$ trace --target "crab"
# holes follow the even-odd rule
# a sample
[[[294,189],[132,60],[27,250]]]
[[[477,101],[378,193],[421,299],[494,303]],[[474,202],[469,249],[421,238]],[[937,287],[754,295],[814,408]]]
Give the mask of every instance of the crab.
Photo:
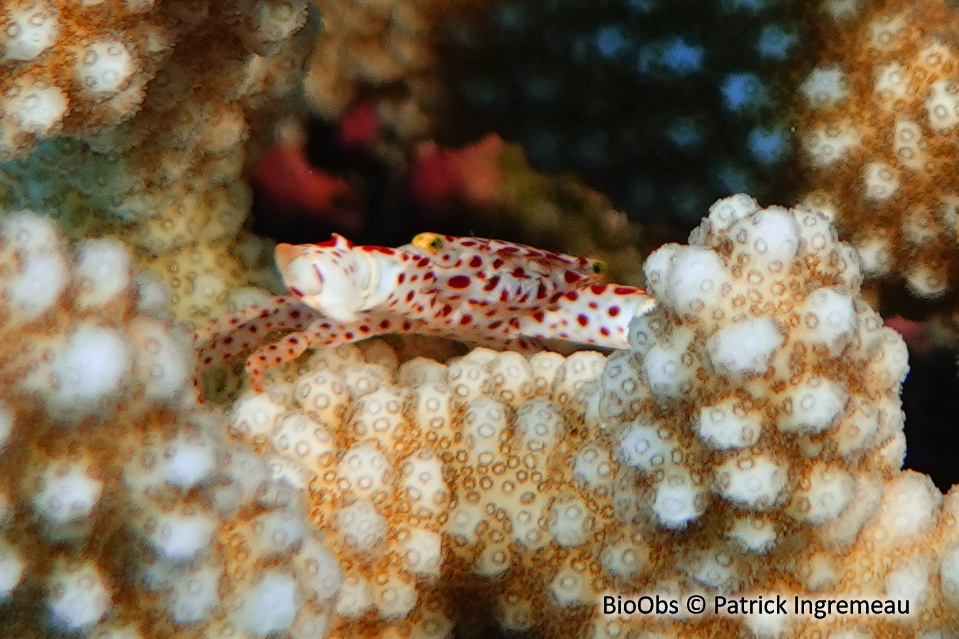
[[[527,351],[542,349],[541,340],[555,339],[615,349],[626,348],[629,319],[652,309],[654,301],[643,289],[600,282],[608,269],[600,260],[555,253],[505,241],[422,233],[403,247],[357,246],[336,233],[328,242],[298,245],[278,244],[275,259],[290,294],[274,298],[268,305],[256,305],[215,321],[193,334],[203,368],[256,348],[245,364],[254,391],[263,392],[265,371],[296,358],[307,349],[334,346],[389,333],[416,333],[444,337],[479,345]],[[281,330],[287,333],[277,340],[257,347],[265,338]]]

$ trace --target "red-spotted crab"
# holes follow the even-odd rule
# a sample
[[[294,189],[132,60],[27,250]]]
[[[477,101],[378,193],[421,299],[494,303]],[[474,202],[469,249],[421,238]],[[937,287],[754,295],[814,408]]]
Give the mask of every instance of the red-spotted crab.
[[[556,339],[611,348],[626,348],[629,319],[650,310],[655,302],[641,288],[599,283],[607,269],[602,261],[546,251],[504,241],[423,233],[403,247],[356,246],[338,234],[322,244],[277,245],[276,260],[291,295],[274,298],[269,305],[257,305],[216,321],[196,332],[193,339],[200,347],[200,364],[205,367],[231,358],[260,344],[273,331],[289,331],[277,341],[258,347],[247,360],[246,367],[254,390],[261,392],[265,370],[297,358],[305,349],[339,345],[387,333],[420,333],[481,345],[522,350],[537,349],[537,339]]]

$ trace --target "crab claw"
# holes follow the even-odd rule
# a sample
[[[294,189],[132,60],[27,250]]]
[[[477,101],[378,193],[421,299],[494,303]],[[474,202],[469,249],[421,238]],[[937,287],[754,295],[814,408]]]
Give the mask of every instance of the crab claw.
[[[275,250],[276,261],[284,283],[292,293],[310,307],[331,318],[341,322],[351,322],[356,320],[358,312],[362,310],[364,299],[356,293],[361,287],[357,280],[356,256],[351,252],[352,243],[336,234],[329,243],[313,245],[302,245],[278,244]]]
[[[276,262],[282,273],[289,268],[290,263],[297,257],[303,254],[302,247],[284,243],[279,243],[275,248],[275,256]]]

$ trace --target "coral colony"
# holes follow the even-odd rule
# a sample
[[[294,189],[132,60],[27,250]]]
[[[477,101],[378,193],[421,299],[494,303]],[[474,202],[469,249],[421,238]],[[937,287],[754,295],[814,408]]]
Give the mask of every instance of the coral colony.
[[[502,240],[423,233],[397,249],[325,237],[278,245],[242,230],[251,197],[243,177],[268,149],[276,123],[303,104],[334,119],[367,97],[384,125],[383,156],[425,149],[439,73],[433,27],[451,28],[458,10],[447,3],[401,0],[6,1],[0,13],[0,637],[114,639],[437,639],[475,636],[548,638],[955,639],[959,636],[959,490],[943,495],[925,474],[901,469],[907,446],[899,390],[909,368],[905,342],[870,305],[863,278],[901,275],[910,291],[949,302],[953,248],[949,167],[954,150],[956,8],[947,2],[826,1],[805,13],[810,33],[841,31],[793,93],[797,147],[784,147],[784,119],[764,123],[764,108],[785,103],[761,67],[701,75],[719,59],[692,28],[659,34],[658,2],[613,2],[583,23],[591,39],[560,49],[622,64],[634,46],[640,72],[682,94],[685,79],[716,88],[726,116],[747,113],[728,139],[741,143],[649,195],[629,200],[671,202],[673,215],[702,218],[685,243],[665,243],[644,260],[641,288],[605,283],[605,263],[571,249],[555,252]],[[802,33],[779,2],[732,0],[709,4],[711,14],[757,26],[743,45],[767,60],[794,60]],[[700,202],[748,159],[759,161],[747,184],[774,173],[795,154],[805,159],[801,205],[765,207],[746,194]],[[662,112],[657,120],[676,151],[707,133],[700,160],[720,141],[699,115]],[[507,39],[531,25],[517,2],[469,3]],[[543,182],[529,178],[524,211],[553,218]],[[538,69],[528,99],[550,88],[548,69]],[[636,43],[625,26],[646,20],[650,40]],[[481,189],[490,200],[500,181],[490,170]],[[570,146],[574,160],[597,159],[583,144]],[[493,157],[505,147],[492,138],[482,146]],[[477,32],[463,28],[463,47],[473,47]],[[497,106],[476,93],[478,111]]]

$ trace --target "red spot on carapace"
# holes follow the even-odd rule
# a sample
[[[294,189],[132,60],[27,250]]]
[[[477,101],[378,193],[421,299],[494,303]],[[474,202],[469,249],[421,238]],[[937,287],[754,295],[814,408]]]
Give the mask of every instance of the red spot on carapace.
[[[595,310],[598,309],[598,304],[594,301],[588,303],[588,307]]]
[[[451,277],[448,283],[450,288],[457,289],[466,289],[469,285],[469,277],[462,275],[459,275]]]
[[[542,323],[544,320],[544,312],[542,311],[535,311],[532,316],[537,322]]]
[[[576,291],[570,291],[564,296],[571,301],[577,301],[579,298],[579,293]]]
[[[516,278],[523,279],[527,277],[526,271],[521,267],[515,267],[512,272],[512,276]]]
[[[645,291],[633,287],[621,286],[616,286],[613,290],[615,294],[620,295],[628,295],[636,293],[642,293]]]
[[[390,320],[386,319],[385,319],[380,322],[380,328],[385,330],[389,328],[390,324]]]
[[[582,279],[583,278],[579,274],[569,270],[564,272],[564,279],[567,284],[572,284]]]
[[[536,298],[541,300],[547,297],[547,291],[546,287],[543,283],[539,283],[537,291]]]
[[[479,268],[482,264],[482,260],[479,256],[475,256],[471,258],[470,263],[470,267],[475,268]]]
[[[600,333],[604,336],[609,337],[610,333],[609,329],[604,326],[600,328]]]
[[[296,296],[299,297],[303,297],[303,293],[298,289],[294,287],[290,287],[290,291]]]
[[[460,325],[467,325],[471,323],[472,323],[472,316],[470,315],[463,315],[459,321]]]
[[[504,264],[504,260],[500,258],[495,258],[492,263],[492,267],[495,269],[501,268]]]
[[[606,285],[600,284],[594,284],[589,288],[593,293],[598,295],[603,293],[606,288]]]
[[[406,277],[405,273],[400,273],[398,276],[397,280],[399,284],[403,284],[405,282],[406,278]]]
[[[577,317],[577,321],[580,326],[584,327],[588,325],[588,317],[584,314],[579,314]]]
[[[415,296],[415,291],[409,291],[406,297],[406,301],[409,302],[413,300]]]
[[[617,306],[611,306],[607,311],[608,314],[612,317],[617,317],[620,312],[620,308]]]
[[[488,329],[494,330],[503,324],[503,320],[496,320],[488,325]]]
[[[351,340],[353,339],[354,335],[353,333],[348,331],[348,332],[345,333],[344,336],[346,339]]]

